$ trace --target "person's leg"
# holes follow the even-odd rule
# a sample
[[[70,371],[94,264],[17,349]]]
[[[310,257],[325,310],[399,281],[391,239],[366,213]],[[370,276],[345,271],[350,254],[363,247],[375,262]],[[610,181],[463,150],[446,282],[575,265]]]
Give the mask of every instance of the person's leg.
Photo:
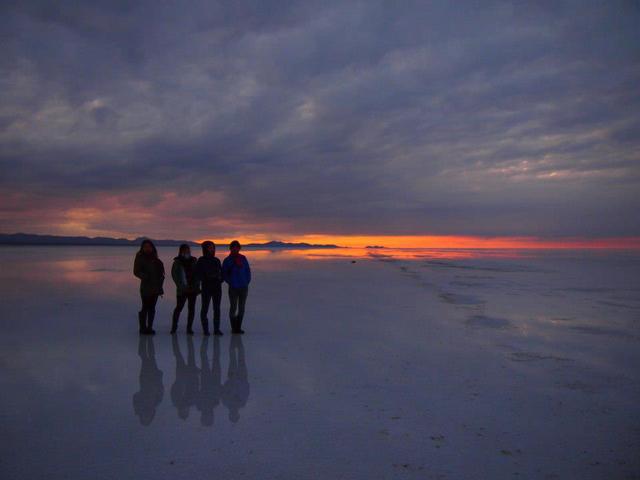
[[[146,328],[148,333],[155,334],[155,332],[152,327],[153,327],[153,323],[155,318],[155,309],[158,299],[158,295],[152,295],[148,297],[147,316],[147,323]]]
[[[212,295],[210,292],[203,291],[201,295],[201,305],[200,316],[203,332],[207,335],[209,334],[209,330],[207,314]],[[215,306],[215,300],[214,303]]]
[[[212,297],[213,301],[213,313],[214,317],[213,321],[214,325],[214,333],[218,335],[222,333],[220,329],[220,321],[221,313],[220,308],[221,302],[222,290],[219,286],[213,293]]]
[[[238,291],[230,286],[228,291],[230,306],[229,315],[230,323],[232,331],[236,330],[236,313],[238,302]]]
[[[195,315],[195,307],[196,303],[197,295],[191,294],[187,296],[188,304],[188,316],[187,333],[193,334],[193,323]]]
[[[179,317],[182,310],[185,304],[186,300],[186,295],[177,295],[176,300],[176,306],[173,312],[172,325],[171,333],[175,333],[177,329]]]
[[[248,287],[243,288],[239,289],[238,304],[238,308],[237,321],[236,321],[238,333],[243,333],[245,332],[241,329],[245,310],[245,306],[248,294]]]

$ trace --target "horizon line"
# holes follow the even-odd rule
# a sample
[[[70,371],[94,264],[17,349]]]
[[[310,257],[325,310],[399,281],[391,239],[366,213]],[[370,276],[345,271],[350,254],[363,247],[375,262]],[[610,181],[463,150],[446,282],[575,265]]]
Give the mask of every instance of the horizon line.
[[[450,235],[351,235],[307,234],[301,235],[261,234],[214,239],[209,237],[199,237],[194,240],[175,238],[164,238],[160,235],[138,235],[131,239],[125,234],[117,233],[92,235],[80,233],[58,234],[17,232],[13,233],[0,233],[4,235],[33,235],[59,237],[73,237],[121,239],[133,241],[140,238],[150,238],[159,241],[173,240],[194,242],[199,244],[206,240],[211,240],[218,244],[224,244],[236,239],[243,244],[259,244],[272,242],[293,243],[304,243],[312,245],[334,245],[340,248],[364,248],[368,247],[397,248],[475,249],[510,249],[514,250],[559,249],[640,249],[640,236],[614,237],[598,237],[594,238],[570,236],[564,237],[508,236]]]

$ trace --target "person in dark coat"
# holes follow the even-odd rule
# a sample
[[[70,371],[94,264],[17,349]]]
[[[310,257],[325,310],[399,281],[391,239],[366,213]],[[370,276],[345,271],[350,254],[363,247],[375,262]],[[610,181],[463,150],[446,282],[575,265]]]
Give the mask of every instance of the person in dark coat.
[[[163,373],[158,367],[155,358],[155,353],[153,341],[153,337],[149,336],[139,336],[138,353],[141,360],[141,365],[139,377],[139,391],[133,395],[133,400],[134,412],[139,418],[141,424],[145,426],[150,425],[161,402],[164,394],[164,389],[162,381]]]
[[[223,280],[229,284],[228,292],[230,303],[230,314],[229,312],[232,333],[239,334],[243,334],[242,325],[245,309],[246,300],[248,295],[248,287],[251,280],[251,272],[249,263],[245,256],[239,253],[241,248],[240,244],[236,239],[230,243],[230,253],[225,259],[222,266],[222,272]]]
[[[155,307],[159,296],[164,294],[163,285],[165,274],[164,265],[158,257],[157,249],[151,240],[145,239],[135,257],[133,272],[136,277],[140,279],[140,292],[142,303],[142,307],[138,314],[140,334],[156,334],[152,327],[155,316]]]
[[[196,270],[197,280],[200,284],[201,294],[201,306],[200,317],[204,335],[209,335],[209,327],[207,315],[210,303],[213,303],[213,317],[214,335],[224,335],[220,329],[220,313],[222,273],[221,261],[215,256],[216,247],[214,243],[210,241],[206,241],[201,244],[203,254],[198,260],[196,264]]]
[[[194,319],[196,299],[199,292],[195,269],[196,262],[196,258],[191,256],[189,244],[182,244],[179,248],[179,254],[174,259],[171,273],[176,286],[176,306],[173,313],[171,333],[174,334],[177,330],[178,322],[180,314],[185,304],[188,303],[187,333],[191,335],[194,334],[192,327]]]

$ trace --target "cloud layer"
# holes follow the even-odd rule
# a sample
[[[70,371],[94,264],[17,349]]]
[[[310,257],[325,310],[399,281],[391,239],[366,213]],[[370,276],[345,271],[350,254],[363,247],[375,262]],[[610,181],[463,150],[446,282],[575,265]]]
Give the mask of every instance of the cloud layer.
[[[498,2],[270,1],[246,2],[4,2],[0,16],[3,39],[0,49],[0,220],[4,231],[199,237],[263,234],[444,234],[564,236],[640,236],[640,22],[640,9],[636,2]]]

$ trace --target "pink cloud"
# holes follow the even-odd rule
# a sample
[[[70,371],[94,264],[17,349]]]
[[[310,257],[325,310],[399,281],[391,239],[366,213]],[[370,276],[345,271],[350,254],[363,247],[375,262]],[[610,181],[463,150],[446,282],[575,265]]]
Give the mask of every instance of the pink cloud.
[[[47,195],[37,192],[0,191],[0,220],[4,232],[48,233],[66,235],[109,236],[123,236],[129,238],[142,235],[158,238],[186,238],[217,237],[259,233],[286,229],[286,223],[252,218],[249,214],[234,208],[221,192],[205,191],[191,195],[182,195],[174,191],[162,192],[150,189],[142,191],[119,193],[102,192],[78,197]]]

